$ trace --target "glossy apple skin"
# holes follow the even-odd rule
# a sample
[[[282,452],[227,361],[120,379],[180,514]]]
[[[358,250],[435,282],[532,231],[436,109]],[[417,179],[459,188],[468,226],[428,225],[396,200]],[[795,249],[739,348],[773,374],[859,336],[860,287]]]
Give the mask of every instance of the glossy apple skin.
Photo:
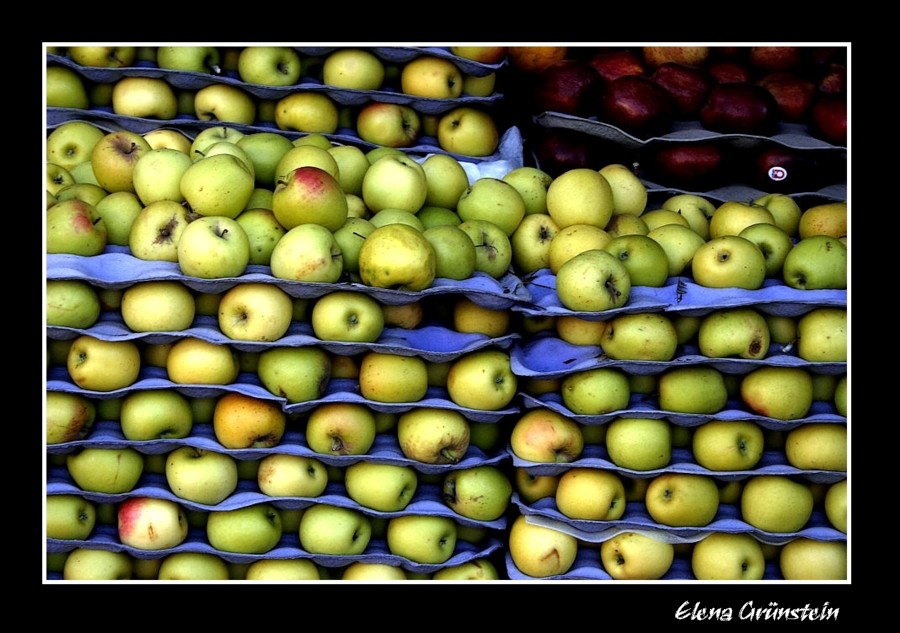
[[[811,134],[834,145],[841,146],[847,146],[847,103],[846,96],[842,94],[821,95],[812,106],[809,116],[809,130]]]
[[[601,76],[586,60],[564,59],[551,65],[540,72],[533,89],[533,108],[535,112],[556,112],[578,116],[585,116],[589,114],[592,87],[602,80]]]
[[[624,75],[647,75],[647,69],[641,54],[632,49],[609,50],[601,49],[588,59],[588,63],[598,72],[606,83]]]
[[[611,124],[632,135],[643,138],[664,134],[669,131],[674,120],[675,108],[671,95],[661,86],[649,78],[643,76],[629,75],[618,78],[607,85],[600,100],[598,118],[603,121]]]
[[[777,132],[779,121],[778,105],[771,93],[761,86],[751,83],[717,84],[711,91],[699,114],[701,125],[706,129],[717,132],[769,136]]]
[[[675,143],[662,145],[650,152],[645,163],[647,171],[647,178],[658,184],[684,189],[695,189],[702,190],[714,188],[725,184],[730,174],[729,170],[731,165],[730,156],[721,144],[713,142],[707,143]]]
[[[673,62],[668,62],[657,67],[650,78],[664,88],[672,96],[676,117],[686,120],[696,118],[709,93],[716,82],[708,72],[701,67]]]
[[[785,72],[770,73],[757,82],[773,95],[778,105],[779,115],[783,121],[795,123],[804,123],[816,98],[817,90],[816,85],[810,80],[796,74]]]

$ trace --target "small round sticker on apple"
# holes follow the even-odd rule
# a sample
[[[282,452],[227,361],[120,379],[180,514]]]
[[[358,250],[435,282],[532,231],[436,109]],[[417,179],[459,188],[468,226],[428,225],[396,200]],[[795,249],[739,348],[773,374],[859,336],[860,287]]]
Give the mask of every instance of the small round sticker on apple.
[[[776,182],[780,182],[786,180],[788,174],[787,170],[783,167],[779,166],[772,166],[768,171],[768,177],[772,180]]]

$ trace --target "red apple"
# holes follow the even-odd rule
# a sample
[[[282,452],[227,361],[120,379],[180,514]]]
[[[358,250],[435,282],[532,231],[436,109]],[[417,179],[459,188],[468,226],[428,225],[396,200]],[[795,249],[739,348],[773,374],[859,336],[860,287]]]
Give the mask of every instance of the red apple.
[[[773,96],[765,88],[753,83],[744,82],[738,83],[717,84],[711,91],[699,114],[701,125],[708,130],[724,133],[734,133],[767,136],[774,134],[777,130],[779,119],[778,105]]]
[[[815,84],[810,80],[789,71],[775,71],[764,76],[758,83],[769,91],[773,96],[778,104],[780,116],[783,121],[795,123],[805,122],[811,107],[816,97],[817,89]]]
[[[593,86],[602,80],[599,74],[586,60],[566,59],[555,63],[540,71],[533,89],[533,106],[536,112],[555,112],[579,116],[586,116],[592,108],[588,96]]]
[[[650,158],[646,165],[648,170],[648,179],[661,185],[684,190],[697,190],[713,188],[724,179],[725,152],[720,144],[712,142],[687,142],[683,143],[668,143],[657,146],[651,153]]]
[[[779,70],[791,70],[797,68],[803,60],[802,49],[797,46],[754,46],[749,49],[748,61],[751,66],[763,72],[769,72]]]
[[[703,65],[709,58],[711,47],[707,46],[643,46],[642,50],[645,62],[649,68],[655,68],[667,62],[674,62],[698,65]]]
[[[695,119],[713,86],[716,82],[706,70],[697,66],[672,62],[667,62],[657,67],[650,77],[671,95],[674,103],[676,117],[683,119]]]
[[[845,64],[841,63],[832,63],[825,67],[818,79],[817,86],[819,92],[823,94],[845,94],[847,90],[847,69]]]
[[[592,161],[591,141],[586,135],[570,130],[554,128],[541,128],[533,149],[539,167],[554,178],[569,169],[591,167]]]
[[[675,112],[672,97],[664,88],[648,77],[635,75],[627,75],[614,80],[607,85],[600,100],[598,119],[613,125],[630,134],[643,138],[664,134],[670,130],[674,120]]]
[[[826,94],[820,96],[813,105],[810,112],[808,127],[811,134],[834,145],[845,146],[847,141],[847,103],[846,96],[842,94]]]
[[[818,163],[814,154],[807,150],[797,149],[777,144],[767,144],[754,152],[752,165],[744,172],[751,176],[751,185],[768,193],[795,193],[815,190],[818,177]],[[833,183],[821,183],[822,186]]]
[[[640,54],[632,49],[601,49],[587,60],[607,83],[621,76],[630,75],[647,75],[647,70]]]
[[[712,63],[705,68],[715,79],[719,84],[732,83],[742,83],[752,81],[752,73],[745,63],[729,60],[723,60]]]

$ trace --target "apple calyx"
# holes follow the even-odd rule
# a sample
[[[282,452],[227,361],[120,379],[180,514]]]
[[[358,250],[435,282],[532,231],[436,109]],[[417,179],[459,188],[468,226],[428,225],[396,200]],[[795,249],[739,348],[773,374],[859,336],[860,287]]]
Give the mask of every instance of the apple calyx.
[[[346,455],[351,454],[352,449],[341,437],[337,435],[333,435],[331,438],[331,453],[337,455]]]

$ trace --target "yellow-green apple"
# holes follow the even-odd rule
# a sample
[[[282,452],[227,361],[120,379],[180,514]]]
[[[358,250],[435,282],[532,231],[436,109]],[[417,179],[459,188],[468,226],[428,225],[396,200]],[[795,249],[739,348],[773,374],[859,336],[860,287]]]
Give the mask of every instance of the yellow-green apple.
[[[455,552],[458,534],[456,522],[450,517],[438,515],[408,514],[389,518],[386,533],[386,541],[390,553],[416,563],[429,564],[439,564],[448,561]]]
[[[143,135],[150,145],[152,149],[164,149],[162,148],[174,149],[190,155],[190,151],[193,140],[182,131],[173,127],[159,127],[147,131]]]
[[[646,210],[648,194],[647,189],[634,170],[621,163],[611,163],[601,167],[598,171],[607,181],[612,189],[613,197],[613,213],[639,216]]]
[[[653,418],[621,416],[616,418],[605,427],[605,444],[611,461],[619,467],[641,471],[653,470],[666,467],[670,463],[672,452],[672,434],[670,422],[664,418]]]
[[[247,235],[250,250],[248,264],[269,266],[271,260],[271,254],[276,244],[287,231],[277,219],[273,211],[269,208],[250,206],[241,212],[235,219]]]
[[[177,551],[166,556],[162,559],[158,569],[156,580],[167,581],[225,581],[231,579],[228,566],[225,560],[218,555],[206,552],[188,551]]]
[[[765,358],[768,354],[770,343],[770,335],[765,316],[755,308],[728,308],[712,311],[703,317],[697,333],[698,345],[702,355],[713,358],[722,358],[733,357],[757,360]]]
[[[47,391],[45,395],[44,405],[45,409],[45,437],[47,445],[58,444],[82,439],[87,436],[97,418],[97,408],[94,401],[81,394],[71,392]]]
[[[654,535],[631,531],[624,531],[600,543],[600,559],[604,570],[615,580],[659,580],[670,570],[675,557],[674,545]]]
[[[403,223],[391,223],[376,228],[367,236],[359,252],[358,261],[360,278],[365,285],[380,288],[393,288],[402,290],[419,291],[430,287],[434,281],[436,270],[436,259],[434,249],[420,230]]]
[[[129,441],[146,441],[158,439],[181,439],[189,436],[193,426],[193,416],[188,397],[173,389],[138,390],[129,392],[123,396],[120,413],[120,423],[123,436]]]
[[[276,181],[276,167],[287,152],[295,146],[287,136],[276,132],[263,131],[245,134],[237,139],[236,145],[244,151],[252,163],[256,184],[261,187],[271,188]]]
[[[79,65],[93,67],[117,68],[126,67],[132,65],[136,58],[137,49],[133,46],[69,46],[67,50],[68,56]]]
[[[644,222],[648,229],[648,231],[663,226],[670,224],[678,224],[686,227],[691,228],[690,224],[684,216],[677,211],[661,208],[657,208],[645,212],[640,217]]]
[[[456,207],[456,212],[462,221],[483,220],[491,221],[498,226],[506,233],[507,237],[511,236],[525,216],[525,204],[523,198],[516,188],[502,179],[484,176],[477,179],[463,191],[458,200]]]
[[[848,412],[848,385],[847,374],[844,374],[839,377],[835,386],[835,391],[833,401],[836,412],[840,415],[846,417]]]
[[[620,260],[628,271],[632,286],[660,287],[664,285],[669,276],[669,262],[667,253],[661,244],[647,235],[633,234],[614,236],[603,248]]]
[[[276,341],[286,333],[292,321],[293,309],[293,299],[285,290],[274,284],[259,282],[250,282],[236,285],[223,292],[218,309],[218,323],[220,331],[230,339],[248,341]]]
[[[171,280],[153,280],[139,282],[125,288],[122,294],[120,308],[123,321],[134,332],[182,331],[190,327],[194,319],[196,307],[194,296],[190,289],[179,281]]]
[[[470,352],[455,360],[449,370],[447,377],[447,388],[450,399],[456,404],[463,407],[488,411],[497,411],[509,405],[517,391],[517,378],[511,368],[510,355],[508,351],[494,348],[488,348]]]
[[[659,403],[660,410],[687,413],[712,414],[722,410],[727,403],[728,393],[723,374],[713,367],[707,366],[673,367],[661,374],[658,381]]]
[[[88,281],[73,279],[46,280],[45,291],[45,321],[47,326],[55,326],[85,329],[90,327],[98,320],[101,310],[100,299],[94,287]]]
[[[670,196],[662,203],[661,208],[674,211],[684,217],[691,229],[700,235],[706,241],[709,237],[709,219],[717,207],[706,198],[697,194],[683,193]]]
[[[236,351],[226,345],[217,344],[197,337],[187,337],[177,341],[171,348],[166,358],[166,369],[168,377],[174,383],[185,384],[227,385],[235,381],[239,372],[239,365]]]
[[[598,367],[569,374],[563,378],[560,388],[560,394],[563,404],[576,415],[599,415],[627,408],[630,398],[630,388],[627,374],[616,367]]]
[[[157,46],[155,59],[159,68],[212,74],[217,75],[222,74],[221,61],[221,54],[217,46],[198,45],[194,46]]]
[[[263,581],[267,582],[288,581],[316,581],[321,579],[320,570],[312,560],[303,558],[289,559],[264,558],[255,560],[246,568],[245,581]]]
[[[554,178],[547,191],[547,210],[561,229],[574,224],[587,224],[605,228],[613,214],[614,206],[614,199],[611,185],[599,171],[586,167],[568,169]]]
[[[755,369],[743,376],[740,381],[740,396],[744,404],[757,414],[780,420],[796,420],[805,417],[810,410],[813,400],[812,378],[807,369],[799,366],[764,366]]]
[[[424,232],[424,225],[414,212],[405,209],[389,208],[384,208],[370,216],[369,221],[377,228],[389,224],[399,223],[407,225],[421,232]]]
[[[765,558],[761,543],[753,535],[746,533],[713,532],[694,544],[691,553],[691,569],[695,579],[703,581],[745,581],[762,580],[765,573]]]
[[[574,564],[580,543],[576,537],[566,532],[530,522],[527,515],[520,514],[513,521],[508,533],[507,546],[512,562],[521,573],[536,578],[544,578],[566,574]]]
[[[478,581],[499,580],[500,576],[496,567],[487,557],[475,560],[470,560],[460,564],[447,567],[443,567],[437,570],[432,574],[431,579],[437,581]]]
[[[716,208],[709,220],[709,239],[730,235],[739,235],[744,228],[759,223],[775,224],[775,219],[766,207],[736,200],[727,200]]]
[[[306,423],[305,436],[307,444],[314,452],[325,455],[362,455],[367,454],[374,442],[376,434],[376,425],[373,411],[365,405],[357,402],[328,402],[319,405],[309,413]]]
[[[356,132],[363,141],[377,145],[392,148],[402,148],[414,146],[422,131],[422,120],[420,114],[410,105],[386,102],[370,101],[361,107],[356,116]]]
[[[812,492],[808,484],[785,475],[756,475],[746,480],[740,502],[741,518],[753,527],[767,532],[778,533],[791,533],[799,531],[808,523],[813,511],[814,501]]]
[[[96,523],[96,508],[93,502],[77,494],[46,495],[44,511],[45,515],[45,528],[46,538],[66,540],[87,540],[93,530]]]
[[[825,235],[813,235],[800,240],[794,244],[786,256],[782,268],[784,283],[792,288],[804,290],[825,289],[847,289],[847,246],[838,238]]]
[[[55,163],[49,162],[45,162],[46,176],[46,189],[49,194],[55,195],[64,188],[77,182],[75,177],[72,172],[77,168],[80,169],[82,164],[90,166],[89,160],[72,167],[71,171]]]
[[[295,226],[287,231],[276,244],[271,253],[270,264],[272,275],[280,279],[295,281],[334,283],[340,279],[343,269],[342,252],[333,232],[321,224],[308,223]]]
[[[678,335],[672,320],[661,312],[623,313],[607,321],[599,343],[604,354],[611,359],[618,360],[670,361],[674,358],[678,344]]]
[[[449,59],[430,55],[421,55],[410,60],[404,64],[401,70],[400,83],[401,92],[418,97],[434,99],[454,99],[461,96],[463,87],[463,74],[459,67]]]
[[[505,174],[502,179],[517,189],[522,197],[526,208],[526,214],[540,213],[547,214],[547,191],[554,178],[550,174],[537,167],[529,166],[521,166],[513,169]]]
[[[510,237],[512,252],[512,263],[516,273],[523,274],[535,272],[550,267],[550,249],[554,238],[560,229],[548,213],[528,213],[523,218]]]
[[[269,86],[283,87],[296,85],[301,76],[302,66],[301,56],[295,48],[288,46],[246,46],[240,52],[238,58],[238,73],[241,80],[248,83]]]
[[[452,326],[455,331],[466,333],[480,333],[492,338],[500,338],[509,332],[512,319],[512,312],[507,309],[480,305],[469,297],[463,296],[453,302],[452,311]]]
[[[195,117],[201,121],[212,121],[235,124],[250,125],[256,122],[256,102],[254,96],[243,88],[234,84],[212,83],[196,90],[193,101]]]
[[[772,215],[776,225],[791,237],[797,236],[799,227],[800,219],[803,213],[798,203],[790,195],[782,193],[769,193],[758,197],[753,200],[752,204],[766,208]]]
[[[203,216],[222,216],[233,219],[244,209],[255,188],[254,174],[244,161],[238,157],[230,154],[216,154],[207,157],[203,156],[195,160],[183,174],[180,183],[180,189],[186,203],[194,213]]]
[[[380,302],[370,295],[351,291],[335,291],[317,299],[311,311],[310,320],[315,336],[322,340],[352,342],[376,342],[380,337],[384,329],[384,316]]]
[[[85,334],[74,339],[69,349],[67,359],[67,368],[72,381],[83,390],[108,392],[130,386],[137,380],[141,366],[140,349],[135,341],[126,339],[105,340]]]
[[[172,200],[179,203],[183,202],[184,198],[180,188],[180,182],[183,174],[193,162],[188,154],[177,149],[167,148],[151,149],[138,158],[134,166],[132,177],[134,192],[145,206],[150,203],[157,200]]]
[[[421,165],[426,175],[427,194],[423,206],[434,206],[456,210],[458,201],[469,186],[468,175],[460,162],[454,157],[448,154],[435,153],[427,156]]]
[[[118,505],[117,520],[119,541],[123,544],[141,550],[162,550],[176,547],[186,540],[189,528],[187,517],[184,508],[179,504],[166,498],[144,497],[140,496],[127,498]]]
[[[209,544],[217,550],[245,554],[264,554],[274,548],[282,537],[281,516],[279,510],[269,503],[264,502],[228,510],[216,510],[209,513],[206,526],[206,533]]]
[[[715,479],[706,475],[678,472],[665,472],[655,477],[649,484],[645,496],[645,504],[648,512],[654,521],[663,525],[675,527],[684,527],[689,526],[700,527],[708,525],[715,517],[719,508],[719,494]]]
[[[790,581],[838,581],[847,579],[848,567],[848,547],[846,541],[822,541],[804,537],[799,537],[784,544],[780,549],[778,558],[779,568],[784,579]]]
[[[335,238],[342,253],[343,271],[353,277],[359,278],[359,253],[368,236],[376,229],[375,225],[368,219],[357,216],[348,216],[343,225],[333,233]]]
[[[205,279],[216,279],[232,277],[238,277],[243,274],[250,261],[250,246],[249,239],[244,229],[233,217],[225,215],[203,215],[191,221],[184,229],[178,241],[176,248],[178,263],[181,273],[187,276]]]
[[[525,467],[516,467],[513,474],[515,485],[515,490],[521,500],[527,504],[532,504],[537,501],[544,498],[555,496],[558,485],[560,475],[538,475],[531,472]]]
[[[554,330],[560,339],[574,345],[592,345],[599,346],[602,340],[603,333],[607,325],[607,321],[595,321],[572,315],[559,315],[554,322]]]
[[[341,227],[347,219],[349,210],[347,199],[337,179],[321,167],[307,165],[295,168],[278,179],[273,192],[272,209],[280,224],[289,230],[302,224],[312,223],[321,225],[331,231],[335,231]]]
[[[486,274],[498,280],[509,272],[512,261],[512,244],[505,230],[492,221],[483,219],[473,219],[459,223],[458,227],[466,233],[474,244],[476,251],[476,259],[475,270]]]
[[[794,428],[786,433],[784,449],[788,464],[802,470],[822,470],[846,472],[848,455],[847,442],[848,431],[846,425],[830,423],[809,423]]]
[[[793,241],[789,234],[775,224],[757,223],[746,227],[740,232],[739,236],[754,242],[763,254],[766,262],[766,277],[771,278],[782,277],[783,263],[793,246]]]
[[[237,489],[238,479],[238,470],[236,460],[228,454],[192,446],[179,446],[166,455],[164,473],[170,490],[179,498],[206,505],[216,505],[228,498]]]
[[[217,399],[213,415],[213,428],[216,438],[223,447],[230,449],[259,448],[270,448],[279,444],[284,433],[286,425],[286,416],[279,402],[254,397],[237,392],[230,392]]]
[[[597,226],[588,224],[573,224],[562,228],[557,224],[557,231],[551,240],[548,251],[548,266],[553,274],[557,274],[562,265],[579,253],[590,250],[603,250],[613,237],[606,230]]]
[[[846,308],[828,307],[817,307],[797,318],[797,355],[804,360],[816,362],[843,362],[848,360],[848,336],[847,332],[848,322]]]
[[[80,163],[91,161],[93,149],[98,141],[107,134],[104,130],[89,122],[81,120],[66,121],[52,130],[48,135],[46,141],[46,153],[47,161],[58,165],[64,169],[70,170]]]
[[[178,262],[178,241],[191,220],[190,212],[183,205],[171,200],[161,200],[145,205],[133,219],[128,239],[129,250],[134,257],[144,260]]]
[[[386,563],[368,562],[357,560],[342,568],[339,580],[344,581],[379,583],[389,581],[401,581],[410,579],[405,569],[399,566]]]
[[[360,361],[359,368],[359,384],[360,394],[366,399],[378,402],[417,402],[425,396],[428,385],[427,363],[421,357],[374,351],[365,352]]]
[[[125,191],[135,191],[133,180],[134,167],[141,157],[152,150],[148,142],[139,133],[126,130],[116,130],[106,134],[95,143],[91,152],[90,159],[94,175],[99,185],[108,192]]]
[[[444,278],[456,280],[462,280],[469,279],[474,273],[476,265],[476,248],[468,234],[457,225],[443,224],[427,228],[421,233],[431,246],[435,256],[435,278]]]
[[[77,181],[59,190],[56,196],[57,203],[73,199],[77,199],[88,203],[95,206],[109,193],[104,188],[93,182]],[[72,173],[76,173],[81,165],[74,167]]]
[[[575,467],[567,470],[560,475],[555,495],[556,508],[569,519],[599,521],[613,521],[621,518],[625,510],[625,493],[621,478],[615,471],[597,468],[583,467]]]
[[[515,421],[510,437],[510,446],[514,454],[522,459],[539,463],[571,463],[580,457],[584,449],[584,438],[579,424],[573,420],[554,410],[543,408],[536,408],[526,412]]]
[[[400,209],[415,213],[424,205],[428,193],[427,176],[421,164],[404,154],[394,154],[384,156],[372,163],[363,176],[361,195],[367,207],[374,215],[383,209]]]
[[[470,423],[460,412],[450,409],[445,410],[429,407],[419,407],[402,413],[398,418],[396,431],[399,446],[405,457],[427,464],[454,464],[463,459],[470,445]]]
[[[691,272],[696,283],[707,288],[726,288],[731,287],[749,290],[758,290],[766,279],[767,267],[766,258],[754,241],[734,234],[712,238],[698,247],[691,262]]]
[[[705,243],[705,239],[694,230],[689,227],[678,224],[666,224],[649,231],[646,235],[661,245],[666,255],[668,263],[668,277],[680,276],[685,270],[689,270],[696,251]]]
[[[85,84],[81,75],[71,68],[55,64],[46,66],[44,79],[45,91],[45,107],[73,108],[85,110],[89,108],[90,102]]]
[[[844,479],[829,485],[823,501],[826,517],[831,525],[842,532],[847,533],[848,523],[848,499],[847,480]]]
[[[460,45],[449,47],[450,52],[454,55],[467,59],[490,65],[497,64],[506,59],[507,55],[508,47],[496,45],[470,45],[466,46]]]
[[[337,105],[327,94],[315,92],[293,92],[281,98],[275,103],[275,124],[280,130],[303,132],[308,133],[333,134],[338,128],[339,113]]]
[[[329,53],[325,58],[322,64],[322,75],[323,83],[337,88],[355,90],[379,90],[383,86],[385,75],[385,66],[383,61],[369,49],[363,48],[340,48]]]
[[[652,46],[642,46],[642,53],[645,63],[653,69],[667,62],[676,62],[697,65],[702,65],[709,58],[711,51],[709,46],[670,46],[654,45]]]
[[[592,249],[577,254],[560,266],[556,275],[556,290],[559,300],[563,307],[573,311],[582,311],[599,312],[624,306],[630,297],[632,284],[628,271],[624,264],[610,252],[604,250]]]
[[[119,494],[133,490],[139,481],[144,469],[144,456],[133,447],[107,448],[87,446],[68,454],[66,458],[66,468],[76,485],[83,490],[111,494]]]
[[[837,239],[846,238],[847,234],[847,220],[848,208],[846,200],[815,205],[803,211],[798,222],[797,231],[797,237],[802,240],[815,235],[823,235],[832,237]]]
[[[295,147],[308,146],[313,146],[323,150],[327,150],[334,146],[332,142],[324,133],[307,133],[293,139],[292,143]]]
[[[300,520],[299,532],[300,546],[307,552],[314,554],[358,556],[364,553],[369,544],[372,534],[372,523],[368,515],[352,508],[321,503],[307,507]]]
[[[468,468],[452,470],[445,474],[442,483],[442,500],[455,512],[467,518],[479,521],[494,521],[504,515],[509,506],[513,490],[511,482],[505,472],[496,466],[488,464],[484,464]]]
[[[86,547],[79,547],[71,551],[66,558],[63,570],[63,580],[91,582],[123,580],[130,580],[132,577],[133,557],[125,552],[100,549],[93,549]]]
[[[459,155],[478,157],[490,156],[496,152],[499,145],[500,136],[496,121],[491,113],[477,107],[469,106],[458,106],[442,114],[437,125],[437,138],[439,146],[445,151]]]
[[[462,221],[453,209],[445,207],[439,207],[425,204],[416,214],[426,229],[441,225],[448,225],[458,226]]]
[[[317,459],[308,456],[283,453],[275,453],[267,455],[260,460],[257,475],[258,487],[263,494],[271,496],[317,497],[323,493],[328,482],[328,477],[325,464]]]
[[[219,142],[225,141],[233,143],[237,143],[246,134],[235,126],[223,125],[201,129],[194,137],[191,143],[189,154],[194,163],[205,155],[209,147]]]
[[[362,506],[383,512],[398,512],[406,508],[411,501],[418,487],[418,474],[411,466],[398,464],[360,461],[347,466],[344,473],[344,483],[348,496]]]
[[[322,348],[317,346],[287,347],[278,346],[265,349],[259,354],[256,371],[262,385],[274,395],[285,398],[288,403],[306,402],[317,399],[323,396],[332,376],[332,357]]]
[[[111,101],[112,110],[116,115],[149,119],[155,119],[167,121],[175,119],[178,113],[178,99],[174,88],[164,79],[159,77],[137,76],[125,76],[116,80],[112,88]]]
[[[255,167],[253,161],[248,153],[240,146],[236,143],[223,140],[212,144],[206,147],[205,152],[202,158],[207,158],[222,154],[226,154],[231,155],[237,158],[242,162],[253,177],[255,182]]]
[[[752,470],[761,460],[765,446],[765,435],[762,428],[751,420],[723,420],[713,419],[696,427],[691,439],[693,456],[698,464],[712,471],[737,471]]]

